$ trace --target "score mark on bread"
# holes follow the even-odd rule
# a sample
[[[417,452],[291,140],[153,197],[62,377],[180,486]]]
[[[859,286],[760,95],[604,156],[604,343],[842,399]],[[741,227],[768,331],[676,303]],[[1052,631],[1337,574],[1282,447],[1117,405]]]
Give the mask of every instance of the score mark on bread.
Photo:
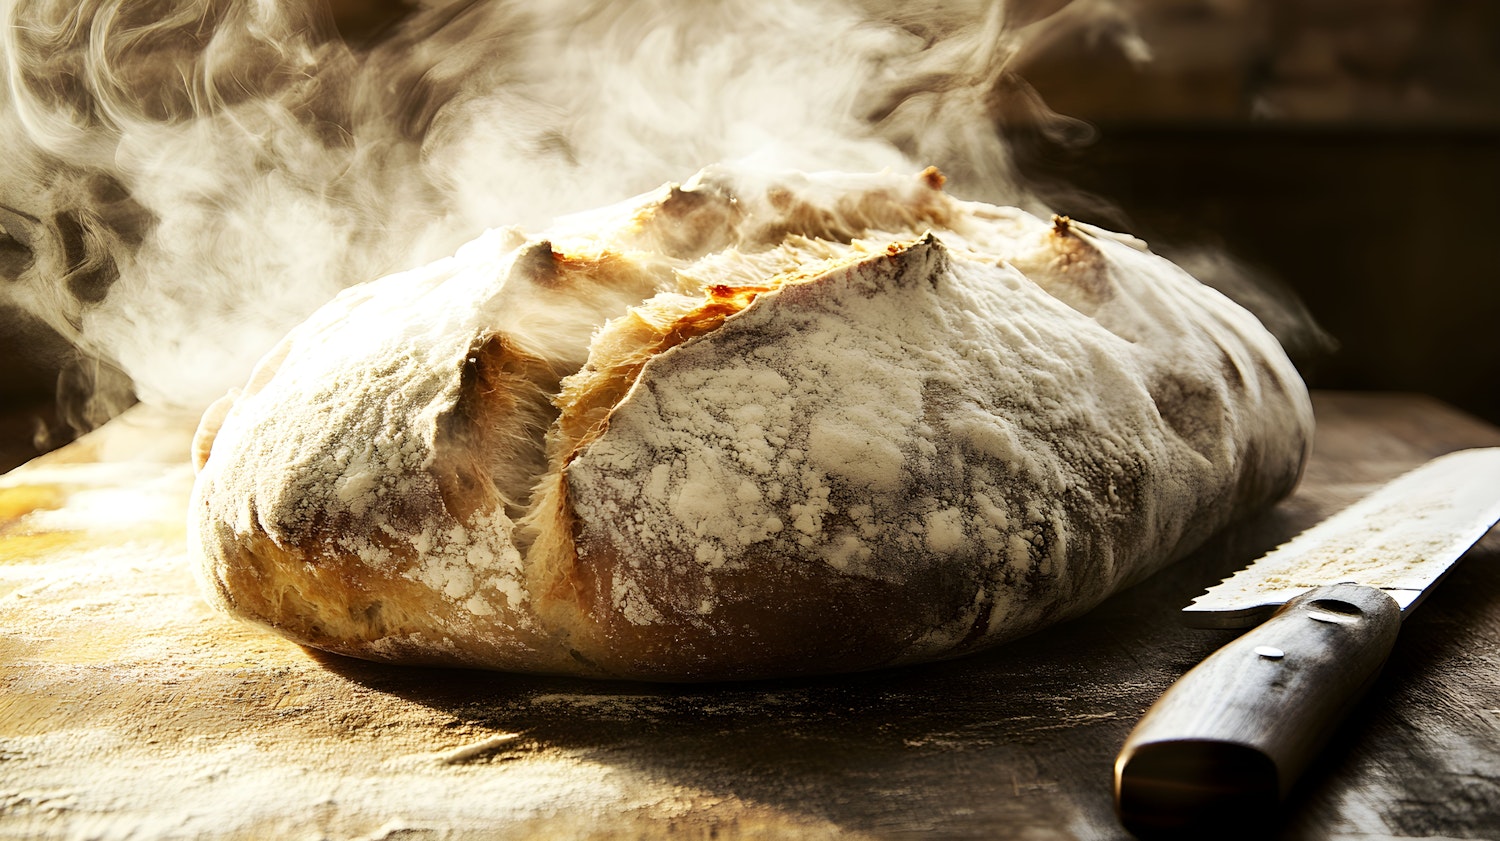
[[[842,671],[949,657],[995,644],[1080,612],[1187,552],[1233,517],[1286,493],[1300,471],[1312,425],[1306,391],[1275,340],[1247,313],[1124,235],[947,197],[939,175],[766,174],[711,168],[684,184],[559,224],[542,238],[494,230],[445,261],[348,290],[287,337],[218,422],[206,416],[192,517],[206,590],[218,605],[306,644],[365,658],[608,677],[703,681]]]

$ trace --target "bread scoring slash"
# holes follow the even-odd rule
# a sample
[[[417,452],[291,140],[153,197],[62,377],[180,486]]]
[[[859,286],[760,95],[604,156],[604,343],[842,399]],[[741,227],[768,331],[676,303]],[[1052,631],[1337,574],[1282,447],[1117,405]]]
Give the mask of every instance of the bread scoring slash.
[[[205,591],[218,606],[310,646],[373,660],[652,680],[718,680],[846,671],[952,657],[994,645],[1080,613],[1185,554],[1234,517],[1268,504],[1292,489],[1308,452],[1313,420],[1306,389],[1275,339],[1248,313],[1130,238],[1068,220],[950,198],[939,175],[764,173],[716,168],[621,205],[563,220],[542,235],[492,230],[443,261],[349,289],[288,335],[240,390],[206,413],[199,437],[200,468],[190,518]]]

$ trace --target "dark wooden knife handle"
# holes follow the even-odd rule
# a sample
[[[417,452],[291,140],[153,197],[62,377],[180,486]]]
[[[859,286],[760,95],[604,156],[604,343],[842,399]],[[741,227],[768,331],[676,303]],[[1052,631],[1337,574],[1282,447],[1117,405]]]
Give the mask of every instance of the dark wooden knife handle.
[[[1143,717],[1126,740],[1115,765],[1115,802],[1123,825],[1141,836],[1185,834],[1263,825],[1275,815],[1278,804],[1338,724],[1378,676],[1398,634],[1402,613],[1393,599],[1380,590],[1350,583],[1316,588],[1289,601],[1269,619],[1213,654],[1171,686]]]

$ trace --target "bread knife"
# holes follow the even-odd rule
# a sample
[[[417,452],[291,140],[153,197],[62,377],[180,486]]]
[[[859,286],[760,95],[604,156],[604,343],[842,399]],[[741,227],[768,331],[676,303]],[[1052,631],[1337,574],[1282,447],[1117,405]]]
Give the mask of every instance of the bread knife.
[[[1115,807],[1124,826],[1140,836],[1184,835],[1202,837],[1201,832],[1239,825],[1245,832],[1268,823],[1303,770],[1341,720],[1375,680],[1396,639],[1401,622],[1464,553],[1500,519],[1500,447],[1462,451],[1440,457],[1404,475],[1277,548],[1215,586],[1182,611],[1187,624],[1210,628],[1254,627],[1184,675],[1147,711],[1127,738],[1114,767]]]

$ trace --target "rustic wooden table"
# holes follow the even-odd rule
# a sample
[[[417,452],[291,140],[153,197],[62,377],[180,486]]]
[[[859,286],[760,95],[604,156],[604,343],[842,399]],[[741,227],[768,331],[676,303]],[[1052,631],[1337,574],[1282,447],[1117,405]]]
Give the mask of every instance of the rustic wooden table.
[[[985,654],[949,663],[836,678],[694,687],[606,683],[376,665],[310,652],[211,612],[198,598],[185,553],[181,510],[191,476],[180,460],[187,424],[134,412],[87,439],[0,478],[0,838],[402,838],[539,837],[1125,839],[1111,811],[1112,760],[1131,725],[1164,688],[1233,634],[1185,629],[1173,614],[1203,588],[1256,555],[1428,457],[1464,447],[1500,445],[1500,430],[1421,397],[1318,394],[1318,447],[1296,496],[1219,538],[1192,558],[1071,623]],[[1500,838],[1500,539],[1492,533],[1409,621],[1382,678],[1295,795],[1278,833],[1287,839]]]

